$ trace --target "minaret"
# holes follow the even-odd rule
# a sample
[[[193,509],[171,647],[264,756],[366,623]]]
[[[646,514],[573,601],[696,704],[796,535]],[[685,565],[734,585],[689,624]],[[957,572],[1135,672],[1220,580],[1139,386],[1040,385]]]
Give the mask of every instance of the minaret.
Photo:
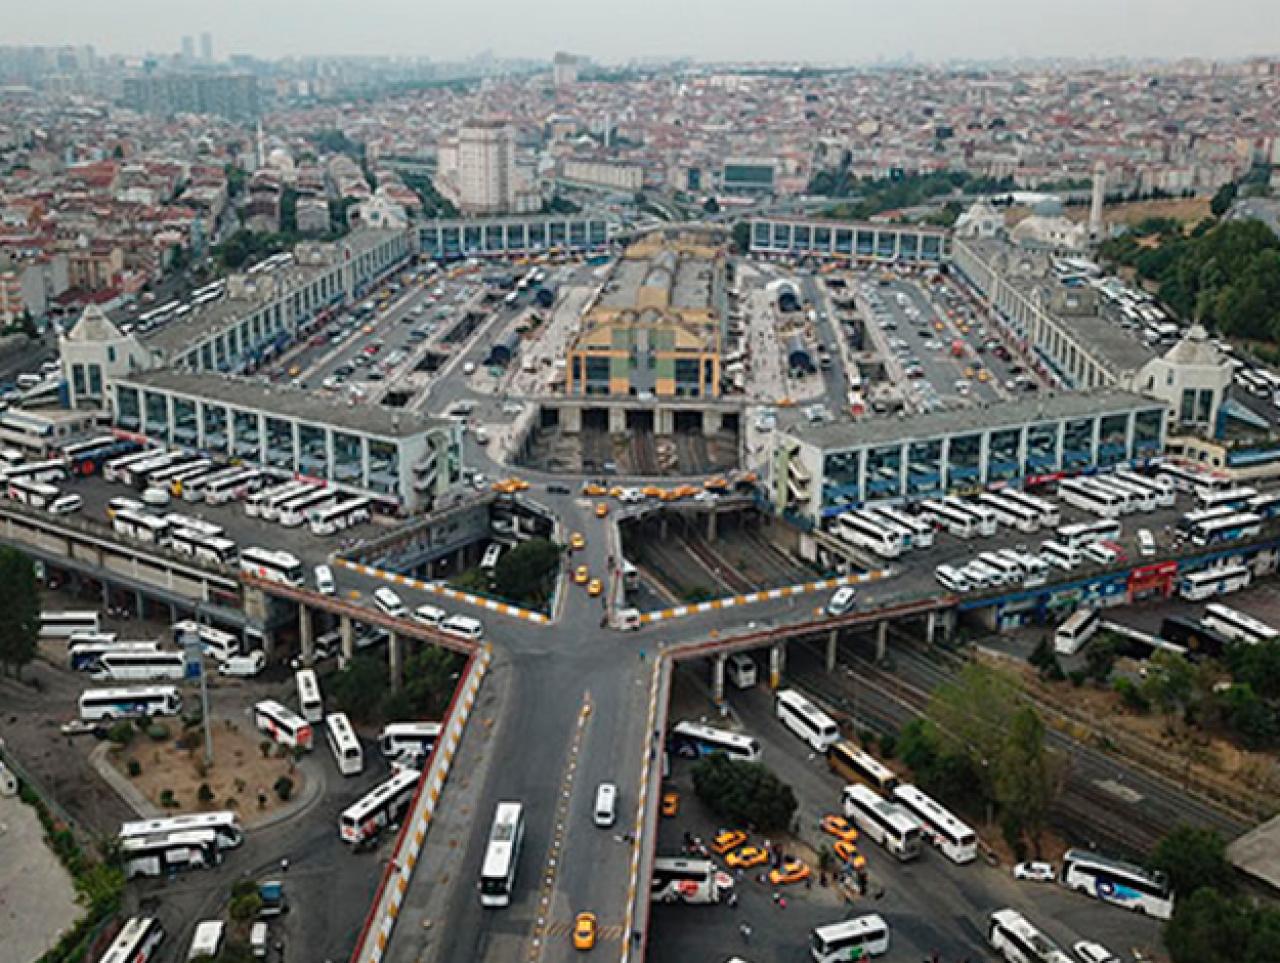
[[[261,170],[265,168],[266,155],[265,144],[265,139],[261,121],[259,119],[256,129],[256,144],[257,158],[256,169]]]
[[[1100,159],[1095,165],[1093,170],[1091,204],[1088,228],[1090,240],[1095,241],[1101,241],[1103,232],[1103,209],[1106,187],[1106,166]]]

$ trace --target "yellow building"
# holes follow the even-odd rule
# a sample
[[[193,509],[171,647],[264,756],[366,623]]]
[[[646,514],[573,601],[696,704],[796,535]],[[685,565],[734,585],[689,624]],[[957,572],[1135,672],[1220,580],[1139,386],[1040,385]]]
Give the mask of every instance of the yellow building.
[[[632,244],[618,260],[596,300],[584,312],[581,329],[568,351],[567,394],[621,397],[714,398],[720,395],[722,329],[726,312],[726,235],[712,228],[670,228],[649,233]]]

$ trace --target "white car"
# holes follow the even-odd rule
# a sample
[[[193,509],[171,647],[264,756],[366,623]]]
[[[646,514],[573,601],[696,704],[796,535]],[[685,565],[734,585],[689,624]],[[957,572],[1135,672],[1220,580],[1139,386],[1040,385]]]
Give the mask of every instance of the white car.
[[[1119,959],[1102,945],[1096,942],[1088,941],[1079,941],[1073,945],[1073,950],[1077,957],[1084,963],[1119,963]]]
[[[838,616],[847,613],[852,607],[856,598],[856,589],[851,586],[843,586],[833,594],[826,607],[827,615]]]
[[[320,594],[330,596],[334,595],[336,591],[336,587],[333,573],[330,567],[326,565],[317,565],[314,570],[314,579],[317,590]]]
[[[160,507],[167,506],[170,501],[170,494],[165,488],[152,486],[146,489],[142,495],[142,500],[145,505],[156,507]]]
[[[1156,542],[1153,533],[1147,529],[1140,529],[1137,534],[1138,543],[1140,555],[1144,557],[1154,556],[1156,553]]]
[[[1052,882],[1056,876],[1054,868],[1051,863],[1038,861],[1020,862],[1013,867],[1013,874],[1016,879],[1039,882]]]

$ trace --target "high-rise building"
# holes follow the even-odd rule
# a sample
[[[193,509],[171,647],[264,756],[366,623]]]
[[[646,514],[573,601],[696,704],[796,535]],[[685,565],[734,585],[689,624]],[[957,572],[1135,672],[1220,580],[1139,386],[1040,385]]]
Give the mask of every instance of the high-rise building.
[[[200,38],[200,50],[201,60],[205,63],[211,63],[213,60],[213,39],[210,32],[206,31],[201,33]]]
[[[553,84],[558,89],[568,88],[576,84],[578,75],[578,60],[574,55],[563,52],[557,52],[554,58],[553,65]]]
[[[511,123],[501,118],[474,119],[463,127],[459,136],[457,160],[460,209],[465,214],[495,214],[510,211],[514,206],[515,184],[514,133]]]
[[[190,63],[194,61],[195,57],[195,49],[194,38],[190,35],[184,35],[181,39],[181,54],[182,60],[186,63]]]
[[[1102,240],[1103,226],[1103,210],[1106,186],[1106,166],[1102,161],[1098,161],[1095,165],[1093,170],[1090,214],[1088,227],[1090,240],[1095,241]]]

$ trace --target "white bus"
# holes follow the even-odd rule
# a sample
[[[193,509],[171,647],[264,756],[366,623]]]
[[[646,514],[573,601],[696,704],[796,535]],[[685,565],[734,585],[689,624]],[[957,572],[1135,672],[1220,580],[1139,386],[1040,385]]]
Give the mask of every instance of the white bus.
[[[502,907],[509,905],[516,875],[524,834],[523,806],[520,802],[504,801],[497,804],[480,873],[479,888],[481,906]]]
[[[112,528],[118,534],[145,543],[159,545],[167,545],[169,538],[169,526],[162,518],[140,511],[123,509],[116,512],[112,519]]]
[[[302,563],[293,554],[281,551],[274,551],[257,547],[248,547],[240,553],[239,565],[241,571],[265,580],[300,587],[304,584],[304,575]]]
[[[1246,510],[1269,520],[1277,517],[1280,513],[1280,491],[1262,492],[1247,502]]]
[[[189,635],[195,635],[200,642],[205,653],[221,663],[242,654],[241,640],[233,634],[208,625],[198,623],[193,620],[182,620],[172,625],[174,644],[183,645]]]
[[[1076,611],[1055,630],[1054,647],[1056,653],[1062,655],[1073,655],[1101,628],[1101,617],[1098,608],[1083,608]]]
[[[775,711],[780,722],[803,740],[816,752],[825,752],[829,746],[839,740],[840,734],[837,724],[801,693],[793,689],[785,689],[777,692],[775,698]]]
[[[355,844],[374,837],[387,827],[398,823],[410,806],[422,775],[417,769],[404,768],[395,773],[341,813],[339,821],[340,837],[345,842]]]
[[[810,947],[812,959],[818,963],[844,963],[851,960],[859,960],[887,953],[890,945],[890,933],[888,923],[878,914],[870,914],[818,927],[811,932]]]
[[[160,716],[176,716],[181,712],[182,700],[177,688],[173,686],[140,686],[138,687],[86,689],[79,698],[79,716],[84,721],[106,721],[125,718]]]
[[[1155,479],[1159,485],[1162,478],[1179,492],[1190,493],[1203,488],[1229,488],[1232,484],[1228,477],[1214,475],[1203,471],[1187,468],[1172,464],[1165,464],[1158,467]]]
[[[1082,479],[1066,479],[1058,485],[1058,496],[1067,504],[1107,519],[1119,518],[1127,506],[1127,499],[1117,492],[1101,488]]]
[[[1120,521],[1113,519],[1101,519],[1094,522],[1078,523],[1061,526],[1055,530],[1055,540],[1071,548],[1082,548],[1087,545],[1104,541],[1115,541],[1120,537],[1122,529]]]
[[[1255,644],[1277,637],[1280,633],[1269,625],[1243,612],[1218,603],[1212,603],[1206,606],[1205,613],[1201,620],[1203,624],[1216,630],[1230,639],[1251,644]]]
[[[168,817],[130,821],[122,824],[118,835],[121,840],[142,837],[153,837],[194,830],[209,830],[214,832],[219,847],[225,849],[238,847],[244,842],[245,834],[237,815],[231,810],[185,814]]]
[[[135,917],[129,919],[121,929],[104,954],[99,958],[98,963],[150,963],[157,958],[157,952],[166,935],[158,919],[147,917]]]
[[[27,479],[10,479],[7,484],[7,495],[9,499],[36,509],[46,509],[60,496],[61,492],[56,486],[43,482]]]
[[[155,836],[138,836],[121,841],[120,852],[127,880],[139,877],[164,877],[186,869],[207,868],[218,865],[223,859],[216,832],[208,829],[196,829]]]
[[[944,503],[967,512],[976,519],[976,534],[983,537],[990,537],[995,535],[997,530],[997,520],[994,513],[988,508],[962,499],[955,496],[945,496]]]
[[[710,860],[666,857],[656,857],[653,862],[650,895],[651,902],[669,903],[707,904],[718,902],[718,893],[715,882],[716,868]]]
[[[945,856],[957,864],[963,864],[973,861],[977,855],[977,837],[975,831],[912,784],[903,784],[893,789],[893,798],[922,824],[926,835]]]
[[[987,936],[990,946],[999,953],[1007,963],[1074,963],[1073,959],[1017,911],[1009,908],[994,911],[990,916]]]
[[[1176,489],[1170,484],[1161,484],[1152,478],[1127,470],[1118,470],[1113,477],[1131,486],[1142,488],[1148,491],[1158,508],[1173,508],[1176,503]]]
[[[198,479],[202,479],[222,469],[213,463],[202,459],[183,467],[167,479],[167,486],[172,496],[176,498],[181,497],[186,489],[187,485]]]
[[[68,664],[72,671],[92,671],[101,657],[109,652],[120,652],[157,651],[159,644],[155,641],[117,642],[113,633],[108,635],[102,640],[84,641],[72,639],[68,654]]]
[[[999,574],[1003,584],[1013,585],[1021,581],[1024,573],[1021,564],[993,551],[980,552],[974,561],[983,565]]]
[[[278,518],[279,506],[287,500],[311,490],[315,485],[305,482],[292,481],[256,492],[246,498],[245,511],[251,517],[259,517],[273,522]]]
[[[1026,533],[1035,533],[1041,525],[1041,513],[1003,494],[985,493],[978,496],[978,503],[994,513],[999,523]]]
[[[153,449],[149,451],[147,458],[135,461],[126,461],[119,466],[116,471],[116,478],[121,482],[132,487],[140,487],[148,475],[152,472],[160,470],[182,460],[182,455]]]
[[[208,521],[179,513],[171,512],[161,517],[172,529],[178,529],[212,538],[225,536],[225,529],[221,526]]]
[[[207,459],[197,458],[190,458],[181,460],[146,473],[145,483],[146,487],[169,487],[175,479],[188,478],[207,470],[212,463]]]
[[[67,476],[65,464],[62,459],[52,459],[44,461],[21,464],[4,469],[3,476],[7,481],[26,480],[47,483],[65,480]]]
[[[206,492],[209,487],[224,480],[238,477],[244,474],[245,469],[235,466],[230,466],[196,476],[184,483],[182,497],[185,502],[197,502],[205,500]]]
[[[967,510],[945,502],[936,500],[927,500],[921,504],[925,512],[940,527],[946,529],[948,533],[955,537],[966,539],[978,534],[979,520]]]
[[[186,659],[182,652],[153,650],[110,651],[99,657],[90,677],[101,682],[140,682],[166,680],[175,681],[183,679],[187,671]]]
[[[1005,489],[1000,492],[1000,496],[1032,510],[1038,514],[1041,526],[1051,528],[1060,524],[1061,516],[1058,506],[1051,501],[1018,489]]]
[[[1047,583],[1049,572],[1049,565],[1036,554],[1015,549],[1005,548],[997,550],[998,555],[1011,561],[1020,566],[1022,573],[1022,582],[1025,587],[1035,587]]]
[[[760,742],[749,736],[683,720],[672,727],[669,739],[669,749],[684,758],[695,758],[716,753],[723,753],[737,760],[753,762],[759,760],[761,753]]]
[[[838,533],[841,538],[853,546],[867,549],[883,557],[896,558],[900,556],[904,548],[904,533],[895,527],[891,528],[875,518],[859,512],[847,512],[837,518]]]
[[[1199,546],[1205,546],[1257,537],[1261,533],[1262,517],[1249,513],[1240,513],[1205,521],[1193,526],[1190,533],[1192,543]]]
[[[503,551],[503,546],[497,543],[492,543],[486,548],[479,566],[482,571],[490,573],[495,569]]]
[[[309,490],[281,503],[276,521],[284,527],[296,527],[301,525],[320,511],[332,505],[338,494],[335,490],[313,486]]]
[[[99,613],[95,611],[58,611],[42,612],[40,616],[40,626],[39,635],[43,638],[60,638],[69,639],[77,633],[98,633],[100,629]]]
[[[965,573],[949,565],[943,564],[935,567],[934,572],[935,578],[942,586],[950,591],[963,593],[973,590],[975,586]]]
[[[1247,487],[1231,488],[1224,489],[1220,488],[1200,487],[1195,490],[1197,506],[1201,509],[1209,509],[1223,506],[1227,506],[1240,510],[1247,506],[1249,500],[1256,497],[1258,493],[1255,489]]]
[[[245,497],[261,485],[265,476],[260,471],[253,469],[242,469],[233,474],[223,476],[215,480],[209,480],[202,486],[204,499],[208,504],[215,505],[222,504]]]
[[[168,536],[168,545],[176,553],[188,556],[200,562],[225,566],[234,566],[238,559],[238,548],[234,541],[226,537],[210,536],[184,529],[172,529]]]
[[[1092,480],[1095,484],[1120,494],[1128,499],[1129,510],[1144,513],[1155,511],[1159,506],[1159,499],[1157,493],[1152,487],[1132,484],[1121,478],[1111,475],[1097,477]]]
[[[1178,595],[1189,601],[1198,601],[1233,592],[1248,587],[1251,581],[1251,572],[1245,565],[1235,563],[1212,567],[1183,575],[1178,579]]]
[[[298,670],[295,674],[295,680],[298,696],[301,716],[310,723],[317,723],[323,721],[324,717],[323,701],[317,677],[315,671],[308,668]]]
[[[345,776],[359,775],[363,770],[363,752],[358,738],[345,713],[335,712],[328,714],[325,718],[326,736],[328,744],[340,772]]]
[[[844,787],[843,794],[845,816],[854,822],[863,833],[882,846],[902,862],[918,857],[921,849],[922,828],[918,820],[898,805],[880,796],[876,791],[865,785],[855,784]]]
[[[1172,914],[1174,900],[1167,877],[1159,871],[1151,871],[1129,863],[1107,858],[1092,852],[1077,850],[1068,850],[1063,857],[1059,878],[1062,885],[1070,890],[1162,920],[1169,920]]]
[[[1209,522],[1233,516],[1237,513],[1235,509],[1229,506],[1220,506],[1213,508],[1190,511],[1180,517],[1176,524],[1176,529],[1180,536],[1189,538],[1197,528]]]
[[[139,465],[152,459],[157,453],[155,449],[144,449],[144,450],[120,456],[106,462],[103,467],[103,477],[110,482],[121,482],[125,480],[126,474],[134,465]]]
[[[440,737],[442,726],[436,722],[396,722],[386,724],[379,735],[378,745],[383,756],[389,761],[404,760],[405,756],[415,757],[425,760]]]
[[[934,542],[934,526],[931,522],[892,506],[873,506],[867,510],[887,524],[895,526],[904,531],[909,541],[909,548],[930,548]]]
[[[330,535],[370,520],[371,516],[371,504],[368,498],[354,498],[331,505],[313,513],[310,517],[309,526],[312,533],[318,536]]]
[[[859,781],[885,792],[891,792],[900,782],[894,772],[878,760],[849,741],[840,741],[828,747],[826,754],[828,769],[847,781]]]
[[[290,710],[274,700],[264,700],[254,704],[254,722],[257,729],[279,744],[286,746],[309,750],[313,748],[313,730],[309,723]]]

